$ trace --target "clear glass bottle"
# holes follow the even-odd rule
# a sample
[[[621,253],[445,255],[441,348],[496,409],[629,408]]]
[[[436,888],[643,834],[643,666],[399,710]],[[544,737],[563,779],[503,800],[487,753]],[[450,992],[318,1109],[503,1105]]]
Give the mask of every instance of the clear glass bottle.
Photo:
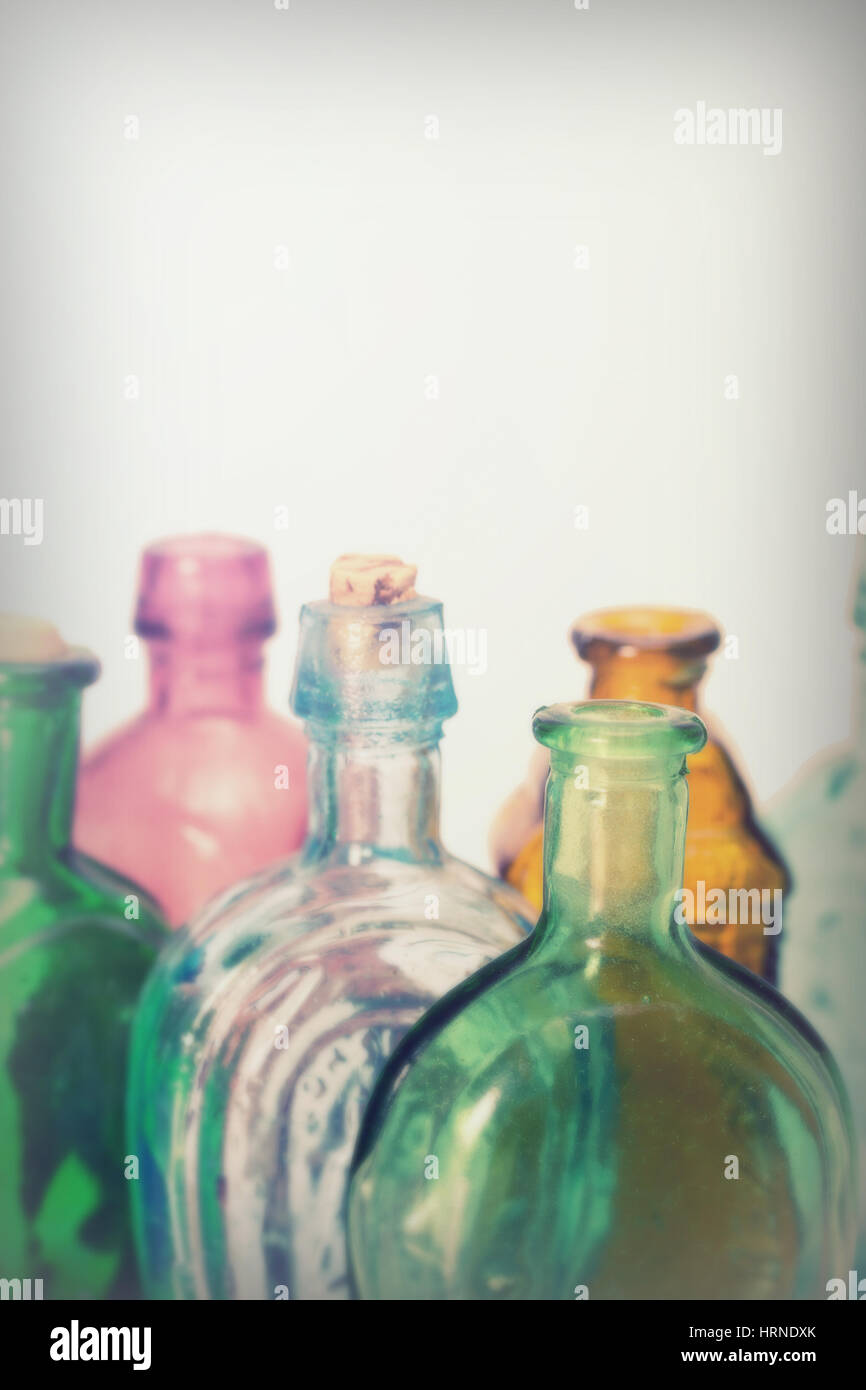
[[[709,737],[703,750],[691,760],[689,829],[686,842],[684,884],[690,895],[684,902],[689,925],[703,941],[775,984],[781,919],[767,921],[774,903],[780,904],[790,879],[779,853],[755,817],[748,790],[713,722],[709,722]],[[674,705],[697,713],[699,689],[709,656],[720,644],[721,632],[710,616],[693,610],[633,607],[589,613],[573,625],[571,636],[580,657],[591,665],[590,697],[600,699],[630,699]],[[549,760],[541,748],[531,764],[528,778],[503,806],[494,824],[490,843],[498,871],[538,909],[542,905],[542,830],[543,798]],[[721,894],[727,901],[732,890],[757,894],[768,906],[767,912],[748,921],[731,922],[715,905]]]
[[[222,535],[183,536],[153,544],[143,554],[135,630],[146,641],[150,670],[149,706],[130,723],[108,737],[83,759],[74,840],[85,851],[141,883],[157,898],[172,926],[179,925],[230,883],[286,856],[301,844],[306,826],[305,740],[299,725],[266,709],[263,698],[263,646],[276,629],[267,552],[255,543]]]
[[[391,606],[312,603],[303,608],[292,706],[310,735],[310,826],[302,852],[293,860],[231,891],[172,943],[150,981],[136,1024],[130,1106],[131,1144],[148,1176],[136,1191],[138,1236],[146,1279],[151,1295],[187,1298],[336,1299],[348,1296],[343,1206],[348,1168],[368,1090],[397,1039],[434,999],[522,937],[528,927],[526,906],[512,890],[449,855],[439,839],[439,751],[442,724],[457,708],[442,638],[441,604],[428,599],[395,595]]]
[[[866,1275],[866,1048],[863,1021],[863,996],[866,985],[866,642],[861,648],[850,742],[815,759],[772,806],[769,822],[792,866],[794,885],[786,904],[781,963],[781,989],[806,1016],[833,1050],[850,1096],[859,1143],[860,1224],[855,1267]],[[860,632],[866,632],[866,541],[860,541],[861,566],[853,619]]]
[[[35,620],[1,618],[0,623],[0,1279],[42,1279],[44,1299],[135,1298],[138,1288],[132,1248],[129,1197],[135,1174],[125,1166],[123,1115],[129,1030],[137,997],[166,932],[140,890],[75,852],[70,846],[81,692],[98,674],[98,664],[86,650],[67,647],[52,628]]]
[[[779,994],[751,973],[701,944],[678,919],[687,812],[685,757],[698,754],[706,735],[700,719],[683,710],[633,702],[598,701],[539,710],[533,725],[552,762],[545,806],[544,904],[534,935],[440,1001],[395,1049],[369,1104],[353,1165],[350,1204],[351,1255],[358,1290],[367,1299],[806,1299],[826,1297],[827,1278],[845,1274],[852,1245],[852,1153],[847,1109],[835,1066],[817,1036]]]

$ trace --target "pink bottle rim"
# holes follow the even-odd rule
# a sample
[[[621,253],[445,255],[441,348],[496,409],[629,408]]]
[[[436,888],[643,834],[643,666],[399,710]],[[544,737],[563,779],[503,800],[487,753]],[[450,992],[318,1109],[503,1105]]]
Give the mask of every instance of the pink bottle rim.
[[[135,623],[136,633],[147,638],[179,637],[206,643],[248,636],[265,638],[275,632],[276,624],[268,553],[264,547],[247,539],[221,534],[209,533],[167,538],[149,545],[142,553]]]

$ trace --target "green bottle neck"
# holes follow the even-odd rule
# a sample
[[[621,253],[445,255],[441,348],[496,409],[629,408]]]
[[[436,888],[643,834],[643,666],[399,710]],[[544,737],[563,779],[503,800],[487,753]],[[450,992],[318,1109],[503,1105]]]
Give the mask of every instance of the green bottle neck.
[[[557,754],[553,759],[546,792],[544,827],[544,911],[537,931],[542,947],[571,955],[622,954],[648,946],[668,951],[678,949],[682,938],[673,916],[682,886],[688,794],[682,758],[666,761],[653,760],[639,769],[634,764],[592,759],[579,766]]]
[[[70,843],[75,790],[81,694],[78,688],[43,691],[22,702],[4,693],[0,700],[0,875],[11,876],[31,872],[60,854]]]

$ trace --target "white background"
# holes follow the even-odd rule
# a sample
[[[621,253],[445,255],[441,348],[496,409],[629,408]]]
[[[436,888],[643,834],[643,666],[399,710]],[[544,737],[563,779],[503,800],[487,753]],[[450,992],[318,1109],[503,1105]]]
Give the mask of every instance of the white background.
[[[855,541],[826,535],[826,500],[863,485],[863,4],[595,1],[582,13],[568,0],[383,4],[321,0],[150,3],[38,3],[4,10],[2,291],[8,335],[3,368],[3,495],[44,497],[46,538],[38,548],[0,539],[5,605],[40,612],[102,657],[105,676],[85,699],[88,740],[134,712],[144,692],[143,664],[124,660],[139,549],[152,538],[189,529],[227,529],[270,545],[283,629],[270,650],[271,699],[286,704],[299,603],[325,594],[330,560],[345,550],[393,550],[419,565],[419,590],[445,599],[447,624],[488,630],[488,673],[456,673],[462,711],[447,729],[443,820],[450,847],[482,862],[491,814],[525,769],[534,707],[583,694],[584,676],[565,639],[570,620],[597,605],[650,601],[708,608],[739,641],[739,660],[718,660],[706,690],[763,799],[774,793],[814,751],[848,734],[854,639],[846,617]],[[676,147],[673,112],[697,104],[783,108],[783,152],[773,159],[757,148]],[[289,531],[273,529],[279,505],[291,507]],[[589,530],[574,529],[576,506],[589,507]],[[738,375],[740,399],[724,399],[729,373]],[[125,399],[125,378],[139,377],[140,398]],[[574,268],[577,245],[588,247],[589,269]]]

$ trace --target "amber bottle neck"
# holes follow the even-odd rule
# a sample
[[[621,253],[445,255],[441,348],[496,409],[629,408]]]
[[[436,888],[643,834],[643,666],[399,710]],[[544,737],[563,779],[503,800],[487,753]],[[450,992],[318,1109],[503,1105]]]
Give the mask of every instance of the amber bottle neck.
[[[617,651],[604,652],[590,660],[591,670],[590,697],[596,699],[631,699],[681,707],[691,712],[698,712],[700,683],[706,671],[705,658],[690,658],[662,651],[640,651],[634,648],[624,648]]]

